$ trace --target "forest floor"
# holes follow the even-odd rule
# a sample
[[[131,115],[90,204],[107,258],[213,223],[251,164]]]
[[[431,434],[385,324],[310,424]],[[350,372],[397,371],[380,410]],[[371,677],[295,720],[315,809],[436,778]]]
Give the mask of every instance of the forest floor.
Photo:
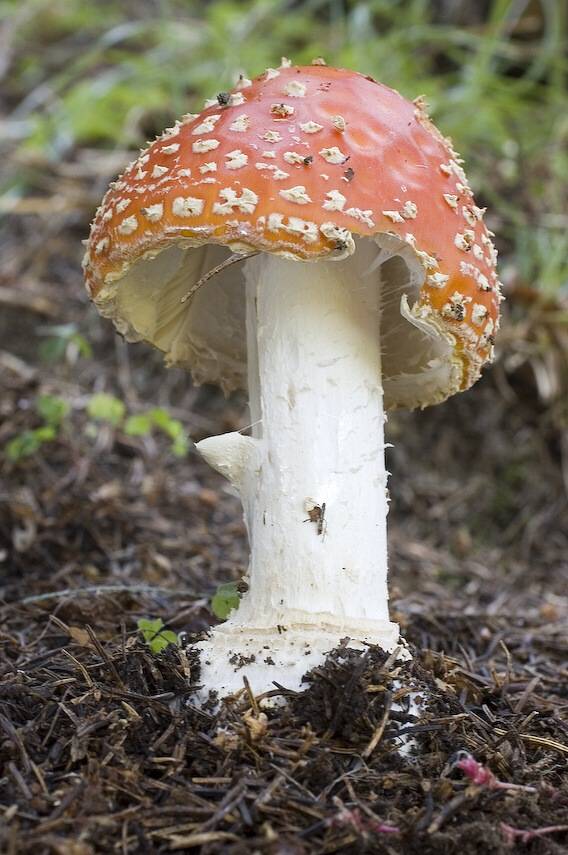
[[[282,703],[268,710],[247,692],[217,713],[198,708],[193,700],[200,678],[189,646],[173,646],[155,655],[136,630],[139,618],[158,618],[186,640],[215,623],[209,600],[219,584],[243,576],[248,550],[239,502],[227,484],[191,452],[180,462],[160,435],[130,436],[117,424],[88,415],[92,391],[111,391],[131,415],[158,405],[180,420],[193,439],[247,425],[244,399],[225,400],[212,387],[194,388],[180,371],[166,371],[158,356],[141,345],[126,346],[89,306],[79,278],[80,243],[94,199],[71,193],[79,178],[95,197],[99,190],[78,165],[74,174],[45,175],[44,192],[10,227],[0,319],[0,446],[41,428],[40,397],[66,401],[70,409],[34,453],[0,462],[0,850],[11,855],[77,855],[187,851],[294,855],[302,853],[565,853],[568,846],[568,488],[566,309],[523,288],[510,291],[497,361],[472,390],[425,412],[393,414],[389,422],[391,610],[413,652],[413,662],[400,666],[372,648],[362,659],[340,649],[308,677],[304,693],[281,692]],[[419,716],[408,699],[423,698]]]

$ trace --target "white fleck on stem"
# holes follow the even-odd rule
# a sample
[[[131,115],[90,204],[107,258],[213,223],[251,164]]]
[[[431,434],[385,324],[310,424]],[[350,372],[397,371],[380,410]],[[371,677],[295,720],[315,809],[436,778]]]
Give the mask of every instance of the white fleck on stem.
[[[236,486],[242,498],[251,548],[248,577],[249,587],[237,611],[202,644],[202,680],[206,687],[218,689],[222,695],[242,687],[243,673],[257,692],[272,688],[274,680],[297,690],[303,674],[346,636],[356,640],[377,643],[390,650],[398,641],[398,627],[388,620],[386,517],[387,509],[379,319],[379,288],[375,279],[353,281],[349,266],[335,262],[297,263],[266,253],[246,262],[249,387],[253,438],[230,434],[198,443],[198,451]],[[240,670],[227,662],[233,652],[256,660]]]

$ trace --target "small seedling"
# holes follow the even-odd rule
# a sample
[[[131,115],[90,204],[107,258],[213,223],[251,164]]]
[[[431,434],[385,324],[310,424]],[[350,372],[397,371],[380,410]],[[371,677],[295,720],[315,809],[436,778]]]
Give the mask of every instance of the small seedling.
[[[68,402],[59,397],[51,395],[40,395],[37,401],[36,406],[37,411],[47,424],[55,428],[60,427],[69,413],[71,408]]]
[[[129,416],[124,425],[124,430],[127,435],[134,436],[148,436],[154,428],[158,429],[172,440],[171,450],[175,456],[184,457],[188,450],[188,442],[183,424],[178,420],[173,418],[162,408],[154,408],[144,413]]]
[[[93,395],[90,399],[87,406],[87,413],[89,417],[95,421],[108,423],[114,427],[118,427],[124,418],[126,408],[124,404],[121,400],[110,394],[102,392]]]
[[[40,358],[46,362],[55,362],[63,359],[72,364],[76,362],[79,357],[88,358],[92,357],[92,348],[83,335],[78,332],[75,323],[60,325],[53,325],[40,328],[38,332],[46,337],[39,347]]]
[[[176,633],[170,630],[163,629],[164,624],[161,618],[152,619],[142,618],[137,621],[137,626],[142,635],[145,642],[149,647],[153,654],[157,654],[161,652],[171,644],[179,645],[178,637]]]
[[[87,414],[92,421],[106,423],[117,429],[122,429],[128,436],[149,436],[155,428],[160,431],[171,439],[171,452],[178,457],[185,457],[188,451],[189,446],[184,426],[179,420],[172,418],[164,408],[154,408],[145,412],[127,416],[125,404],[118,398],[108,393],[101,392],[92,396],[87,405]],[[93,425],[88,425],[88,432],[94,434],[95,430]]]
[[[230,582],[219,586],[211,601],[211,608],[215,616],[221,620],[225,620],[233,610],[238,608],[240,602],[240,598],[236,582]]]
[[[35,454],[44,444],[56,438],[70,410],[68,402],[56,396],[46,395],[40,395],[36,402],[36,410],[44,421],[44,425],[32,430],[27,430],[15,437],[6,445],[6,458],[12,462],[16,463]]]
[[[49,426],[45,426],[32,430],[26,430],[7,443],[6,448],[6,455],[7,459],[16,464],[23,459],[32,456],[40,449],[43,444],[56,438],[56,432],[54,428]]]

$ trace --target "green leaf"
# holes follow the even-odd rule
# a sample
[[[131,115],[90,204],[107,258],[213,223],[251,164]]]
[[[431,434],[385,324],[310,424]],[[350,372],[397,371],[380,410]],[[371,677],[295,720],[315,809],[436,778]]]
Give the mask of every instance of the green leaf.
[[[40,344],[39,349],[39,355],[42,362],[54,362],[58,361],[64,357],[67,345],[67,341],[63,338],[58,338],[54,337],[48,339]]]
[[[161,618],[151,619],[140,618],[137,623],[138,628],[142,635],[146,644],[150,647],[151,651],[155,654],[159,653],[171,644],[177,645],[179,641],[176,633],[170,630],[163,630],[164,625]]]
[[[59,427],[70,411],[70,406],[68,402],[56,396],[48,395],[40,395],[36,403],[36,408],[38,412],[48,424],[54,427]]]
[[[89,359],[92,355],[92,350],[91,346],[85,337],[77,331],[77,326],[73,323],[68,324],[52,325],[38,328],[39,334],[49,336],[46,341],[42,342],[39,349],[40,357],[43,361],[53,362],[65,358],[70,344],[74,347],[79,356]]]
[[[171,417],[165,409],[158,407],[148,410],[147,416],[150,418],[153,425],[167,433],[168,425],[171,419]]]
[[[50,441],[56,438],[56,429],[52,426],[47,425],[36,429],[33,432],[40,444]]]
[[[74,333],[69,339],[70,343],[72,343],[77,349],[79,355],[85,358],[92,358],[92,348],[90,344],[86,338],[79,333]]]
[[[127,434],[133,436],[148,436],[154,426],[172,440],[171,450],[175,456],[184,457],[187,453],[189,444],[183,424],[169,415],[167,411],[162,408],[154,408],[144,413],[129,416],[124,425],[124,429]]]
[[[152,420],[149,413],[143,413],[129,416],[126,421],[124,426],[124,430],[127,435],[134,436],[146,436],[152,431]]]
[[[45,426],[34,430],[27,430],[7,443],[5,450],[7,458],[12,462],[16,463],[23,459],[31,456],[37,452],[43,443],[54,439],[56,435],[54,428],[50,426]]]
[[[174,455],[181,458],[186,456],[188,451],[189,444],[186,436],[183,434],[175,438],[172,444],[171,449]]]
[[[178,420],[172,417],[162,408],[154,408],[149,413],[154,425],[172,440],[171,450],[176,456],[181,457],[186,456],[188,449],[188,441],[183,424]]]
[[[38,449],[41,443],[37,439],[34,431],[26,431],[8,442],[5,449],[6,457],[12,462],[17,462],[26,457],[33,455]]]
[[[121,423],[125,413],[125,406],[123,402],[114,396],[107,393],[96,393],[91,398],[87,406],[87,412],[89,417],[97,421],[101,421],[106,422],[116,427]]]
[[[240,597],[238,592],[236,583],[233,582],[220,585],[211,600],[211,608],[215,616],[222,620],[226,619],[233,610],[238,608],[240,601]]]

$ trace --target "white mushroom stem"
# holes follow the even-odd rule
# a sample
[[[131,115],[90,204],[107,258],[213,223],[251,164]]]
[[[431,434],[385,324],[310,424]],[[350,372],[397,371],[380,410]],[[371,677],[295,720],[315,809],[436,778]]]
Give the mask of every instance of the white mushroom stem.
[[[251,550],[248,578],[249,588],[238,609],[204,644],[202,682],[224,694],[242,686],[245,673],[256,692],[272,688],[272,680],[298,689],[303,673],[344,637],[376,643],[390,650],[398,640],[398,626],[388,621],[386,514],[387,505],[380,337],[380,288],[375,277],[353,282],[349,262],[298,263],[265,253],[246,263],[249,385],[253,438],[234,433],[201,441],[196,447],[207,461],[233,483],[242,497]],[[241,669],[227,663],[232,654],[256,659]]]

